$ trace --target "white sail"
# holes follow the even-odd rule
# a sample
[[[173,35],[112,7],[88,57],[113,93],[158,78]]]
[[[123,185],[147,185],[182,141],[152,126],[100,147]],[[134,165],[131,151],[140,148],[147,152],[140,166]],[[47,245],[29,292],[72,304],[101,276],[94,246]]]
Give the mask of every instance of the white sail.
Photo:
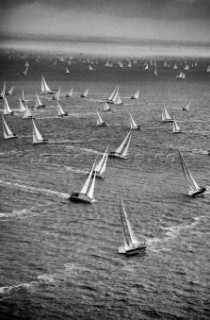
[[[3,113],[4,115],[8,114],[12,114],[13,112],[10,108],[7,100],[5,96],[3,99],[4,109]]]
[[[90,65],[88,67],[89,71],[94,71],[93,67]]]
[[[28,107],[29,106],[25,105],[25,109],[24,113],[22,117],[24,119],[32,118],[32,116],[31,112]]]
[[[96,165],[94,169],[94,172],[97,172],[95,173],[101,176],[105,173],[106,168],[108,159],[108,152],[107,154],[108,149],[107,147],[100,161]]]
[[[176,70],[177,70],[177,64],[175,62],[173,69]]]
[[[131,98],[134,99],[138,99],[139,97],[139,90],[137,90]]]
[[[187,183],[190,188],[191,192],[195,192],[199,190],[200,189],[198,185],[192,175],[187,167],[183,158],[180,151],[179,152],[180,158],[183,171],[185,178]]]
[[[67,74],[71,73],[70,72],[68,68],[66,66],[65,73]]]
[[[94,195],[95,182],[96,176],[96,172],[95,172],[93,177],[92,182],[90,186],[88,193],[87,191],[87,196],[92,199],[93,199]]]
[[[59,88],[57,92],[54,94],[52,99],[55,100],[60,100],[60,93],[61,89]]]
[[[14,86],[13,86],[8,90],[7,95],[12,95],[14,88]]]
[[[50,88],[47,84],[43,75],[41,78],[41,92],[44,93],[48,93],[52,92]]]
[[[38,95],[36,91],[36,100],[35,107],[37,108],[43,106],[43,104],[40,99],[39,95]]]
[[[190,107],[190,102],[185,106],[183,108],[184,111],[189,111]]]
[[[3,98],[5,97],[6,91],[6,82],[4,82],[2,91],[0,97]]]
[[[130,240],[131,244],[136,245],[134,244],[139,244],[139,241],[137,237],[136,237],[130,222],[130,220],[124,206],[123,200],[121,197],[121,203],[122,209],[125,219],[128,230],[129,236],[130,236]]]
[[[81,97],[85,97],[85,99],[88,95],[89,89],[86,89],[82,95],[81,96]]]
[[[149,69],[149,65],[147,63],[145,66],[145,70],[148,71]]]
[[[25,107],[20,97],[19,100],[20,112],[25,112]]]
[[[139,127],[134,120],[131,114],[132,113],[129,113],[130,117],[130,127],[131,131],[133,129],[139,129]]]
[[[63,110],[61,106],[57,100],[58,115],[59,116],[65,115],[66,114]]]
[[[43,137],[42,136],[37,128],[33,119],[32,118],[33,130],[33,143],[36,144],[44,141]]]
[[[174,133],[179,132],[180,132],[180,128],[177,123],[174,117],[173,126],[173,132],[176,132]]]
[[[129,131],[125,138],[120,145],[116,150],[115,152],[120,154],[122,151],[124,147],[124,146],[126,143],[131,133],[130,131]]]
[[[125,218],[123,214],[124,214],[123,210],[122,209],[122,198],[121,200],[121,206],[120,215],[122,227],[123,243],[124,241],[124,248],[120,249],[122,248],[120,246],[119,249],[118,249],[120,253],[124,253],[128,250],[130,249],[129,244],[129,240],[127,239],[126,232],[125,228],[124,221]]]
[[[105,123],[102,118],[97,109],[97,115],[98,117],[97,122],[97,126],[99,126],[103,124],[105,124]]]
[[[14,136],[8,125],[5,120],[2,114],[3,128],[3,134],[5,139],[13,138]]]
[[[22,75],[26,76],[28,71],[28,67],[27,65],[22,73]]]
[[[162,111],[162,121],[173,121],[168,112],[164,104]]]
[[[95,166],[96,160],[95,160],[90,172],[80,192],[80,194],[82,194],[86,195],[88,191],[90,185],[93,172]]]
[[[156,67],[154,70],[154,75],[157,76],[158,76],[158,73]]]
[[[108,111],[111,110],[107,103],[105,101],[104,106],[104,111]]]
[[[131,134],[130,134],[127,144],[123,151],[121,152],[121,156],[122,158],[126,158],[127,156],[130,143],[131,139]]]
[[[69,89],[71,90],[66,94],[66,97],[72,97],[73,95],[73,88]]]
[[[117,86],[111,94],[109,98],[108,97],[108,101],[112,101],[114,96],[115,96],[117,91],[119,90],[119,86]]]
[[[206,72],[209,73],[210,71],[210,64],[207,68]]]

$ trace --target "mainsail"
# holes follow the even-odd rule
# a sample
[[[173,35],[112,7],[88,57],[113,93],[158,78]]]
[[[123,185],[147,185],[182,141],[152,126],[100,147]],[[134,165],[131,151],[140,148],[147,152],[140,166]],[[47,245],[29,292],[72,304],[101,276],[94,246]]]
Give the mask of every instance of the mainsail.
[[[25,112],[25,107],[20,97],[19,96],[19,100],[20,112]]]
[[[14,135],[6,122],[2,114],[3,128],[3,134],[5,139],[16,138],[19,136],[15,135]]]
[[[23,119],[27,119],[32,118],[32,115],[30,110],[26,104],[25,105],[25,109],[24,113],[22,117]]]
[[[42,74],[41,81],[41,92],[44,93],[55,93],[55,92],[51,90],[49,86],[47,84],[43,75]]]
[[[181,132],[180,128],[177,123],[174,117],[173,126],[173,132],[176,133],[180,133]]]
[[[129,132],[126,136],[122,143],[120,145],[116,150],[117,151],[111,152],[109,154],[110,157],[115,157],[125,159],[127,159],[128,155],[128,149],[130,144],[131,138],[131,131],[129,131]]]
[[[132,130],[136,130],[141,128],[139,127],[141,126],[137,125],[132,116],[131,113],[129,113],[130,117],[130,129]]]
[[[6,92],[6,82],[4,82],[2,91],[0,95],[0,97],[2,100],[5,96]]]
[[[108,155],[107,150],[108,152],[108,147],[107,147],[101,159],[95,167],[94,170],[95,174],[96,172],[96,177],[100,177],[102,178],[104,176],[107,164],[108,159]]]
[[[44,139],[37,128],[37,126],[36,126],[34,121],[32,118],[33,130],[33,144],[37,144],[46,143],[47,141],[48,140]]]
[[[164,122],[171,121],[172,123],[173,120],[170,116],[164,104],[162,111],[162,121]]]
[[[97,122],[97,126],[106,126],[106,124],[103,120],[101,116],[98,111],[97,109],[97,117],[98,115]]]
[[[57,100],[58,115],[59,116],[67,116],[68,114],[68,112],[64,112],[61,106]]]
[[[10,108],[7,100],[5,96],[4,95],[3,100],[4,109],[3,114],[6,115],[13,114],[13,112]]]
[[[139,90],[138,90],[134,93],[135,94],[131,96],[131,99],[138,99],[139,97]]]

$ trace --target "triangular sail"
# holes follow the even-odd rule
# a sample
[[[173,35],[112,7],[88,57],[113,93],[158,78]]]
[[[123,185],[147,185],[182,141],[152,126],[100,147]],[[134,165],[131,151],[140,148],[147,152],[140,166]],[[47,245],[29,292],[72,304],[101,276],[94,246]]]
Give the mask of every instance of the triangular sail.
[[[122,157],[126,157],[128,153],[128,149],[130,144],[131,138],[131,133],[128,140],[128,142],[125,148],[121,154]]]
[[[97,121],[97,125],[99,125],[103,123],[104,123],[104,122],[99,113],[97,109],[97,114],[98,118]]]
[[[33,128],[33,143],[42,142],[43,140],[43,138],[36,126],[34,121],[32,118]]]
[[[67,94],[68,97],[72,97],[73,95],[73,88],[71,88],[69,92]]]
[[[6,122],[2,114],[3,126],[3,130],[5,140],[6,139],[10,137],[13,137],[13,134]]]
[[[7,93],[8,95],[12,95],[14,88],[14,86],[12,86],[8,91]]]
[[[47,92],[51,92],[51,89],[50,88],[47,84],[45,80],[44,76],[42,76],[41,81],[41,92],[45,92],[45,93]]]
[[[5,96],[3,99],[4,109],[3,114],[12,114],[13,112],[10,108],[7,100]]]
[[[134,120],[131,114],[132,113],[129,113],[130,117],[130,121],[131,129],[135,129],[139,127],[138,126]]]
[[[92,199],[93,199],[94,195],[95,182],[96,176],[96,172],[95,172],[93,177],[92,182],[90,186],[88,193],[87,191],[87,196]]]
[[[6,82],[4,82],[2,91],[0,96],[2,97],[0,98],[4,98],[6,91]]]
[[[200,189],[198,185],[194,179],[192,175],[187,167],[183,158],[180,152],[179,150],[179,153],[182,166],[183,171],[186,181],[188,184],[190,188],[193,192],[198,191]]]
[[[82,95],[83,97],[87,97],[89,90],[90,89],[86,89],[84,93]]]
[[[99,174],[103,174],[105,172],[108,159],[108,155],[107,153],[108,149],[107,147],[101,159],[96,166],[95,165],[94,171]]]
[[[172,119],[169,114],[165,106],[165,104],[162,110],[162,120],[164,121],[168,120],[172,120]]]
[[[140,242],[139,241],[135,235],[135,234],[132,228],[129,218],[124,206],[123,200],[121,197],[121,204],[123,213],[125,218],[126,224],[127,225],[129,234],[131,241],[132,244],[136,244]]]
[[[139,97],[139,90],[137,90],[132,97],[132,99],[138,99]]]
[[[57,101],[58,115],[60,116],[61,115],[65,115],[65,113],[62,108],[58,101]]]
[[[121,153],[124,147],[124,146],[126,143],[131,133],[130,130],[129,132],[126,136],[122,143],[120,145],[116,150],[115,152],[117,153]]]
[[[80,192],[80,194],[82,194],[86,195],[90,184],[93,172],[95,166],[96,160],[95,160],[90,172]]]
[[[122,198],[121,199],[121,207],[120,214],[122,226],[122,231],[123,237],[124,247],[125,251],[130,249],[129,244],[129,242],[126,236],[126,232],[124,222],[124,218],[123,214],[122,205],[123,205]]]
[[[106,111],[110,110],[110,108],[106,102],[104,104],[104,110]]]
[[[111,94],[109,98],[107,99],[110,101],[114,100],[113,99],[113,98],[118,90],[119,86],[117,86]]]
[[[25,105],[25,110],[22,118],[25,119],[33,117],[32,116],[31,112],[28,107],[29,106]]]
[[[20,112],[25,112],[25,107],[20,97],[19,100]]]
[[[174,117],[173,126],[173,132],[180,132],[180,128],[177,123]]]

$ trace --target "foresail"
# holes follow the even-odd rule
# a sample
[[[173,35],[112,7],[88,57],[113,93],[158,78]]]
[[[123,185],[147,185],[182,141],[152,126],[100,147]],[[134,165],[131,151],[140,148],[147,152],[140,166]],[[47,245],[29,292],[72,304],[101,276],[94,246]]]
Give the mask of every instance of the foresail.
[[[115,95],[117,90],[118,90],[118,85],[111,94],[109,98],[107,99],[110,101],[112,101],[114,96]]]
[[[130,130],[129,132],[126,136],[122,143],[120,145],[116,150],[115,152],[120,154],[121,153],[126,142],[128,138],[131,133]]]
[[[4,133],[4,137],[6,138],[12,136],[13,136],[13,134],[6,122],[2,114],[3,125]]]
[[[94,163],[91,169],[87,179],[86,180],[80,192],[82,194],[86,194],[88,190],[91,180],[92,176],[96,161],[96,158],[94,162]]]
[[[130,134],[127,144],[125,148],[121,154],[122,157],[126,157],[128,153],[128,149],[130,144],[131,138],[131,131]]]
[[[92,199],[93,199],[94,195],[95,182],[96,176],[96,172],[95,172],[93,177],[92,182],[88,191],[87,196]]]
[[[180,129],[174,117],[173,126],[173,132],[179,132],[180,130]]]

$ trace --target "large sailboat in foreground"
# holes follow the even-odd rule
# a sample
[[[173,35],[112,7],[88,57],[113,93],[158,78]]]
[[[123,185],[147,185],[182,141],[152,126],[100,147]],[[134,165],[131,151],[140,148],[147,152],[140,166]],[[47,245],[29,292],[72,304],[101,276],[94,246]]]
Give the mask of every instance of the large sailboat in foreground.
[[[80,192],[72,192],[69,198],[70,201],[75,202],[79,202],[89,204],[91,204],[96,201],[94,198],[94,189],[95,185],[96,171],[93,175],[93,173],[95,166],[96,160],[95,160],[90,172]]]
[[[5,120],[2,114],[3,129],[3,133],[4,139],[7,139],[18,138],[18,135],[12,133],[12,132]]]
[[[128,159],[128,149],[130,144],[131,138],[131,131],[129,131],[129,132],[126,136],[122,143],[120,145],[114,152],[110,152],[109,155],[109,157],[114,157],[124,159]]]
[[[164,104],[162,111],[162,122],[173,122],[174,121],[169,114]]]
[[[180,151],[179,150],[179,154],[182,167],[186,182],[190,189],[188,195],[194,197],[199,196],[197,195],[202,195],[206,190],[206,188],[202,186],[200,187],[195,180],[186,165],[182,155]]]
[[[108,159],[108,149],[107,147],[101,159],[95,167],[93,171],[93,175],[96,174],[96,177],[100,178],[104,178],[105,173]]]
[[[120,202],[121,207],[120,211],[120,215],[122,226],[122,232],[124,245],[119,247],[118,249],[118,253],[127,255],[128,256],[137,254],[142,253],[144,253],[146,249],[146,242],[141,242],[136,236],[134,232],[128,215],[125,209],[123,200],[121,197]]]
[[[44,144],[48,143],[48,139],[42,137],[42,136],[37,128],[37,127],[33,119],[32,118],[33,130],[33,145],[38,144]]]

